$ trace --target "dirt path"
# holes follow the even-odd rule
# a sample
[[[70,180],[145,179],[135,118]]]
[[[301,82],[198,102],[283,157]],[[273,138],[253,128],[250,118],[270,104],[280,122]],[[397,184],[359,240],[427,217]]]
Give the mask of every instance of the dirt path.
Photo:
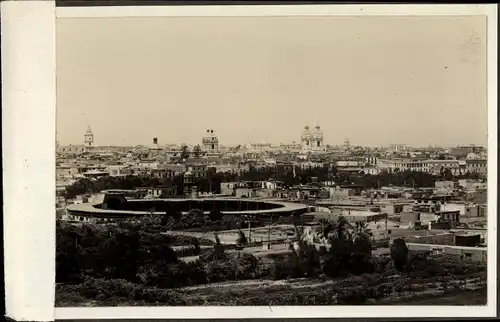
[[[328,280],[301,278],[300,279],[278,280],[255,280],[235,281],[194,286],[176,289],[179,293],[184,295],[187,299],[192,298],[201,298],[205,299],[209,302],[217,299],[218,296],[229,293],[237,297],[243,297],[253,296],[264,293],[273,293],[282,295],[314,292],[316,289],[332,286],[342,280]],[[419,301],[425,301],[430,298],[437,299],[438,303],[444,301],[450,305],[460,305],[458,300],[467,302],[467,295],[458,296],[457,294],[474,294],[486,286],[484,280],[477,278],[468,278],[465,288],[462,281],[449,281],[446,292],[440,281],[426,281],[424,280],[413,283],[414,287],[410,292],[407,287],[400,293],[394,293],[380,302],[372,302],[371,304],[380,305],[384,303],[390,304],[403,303],[409,303],[413,304],[412,300]],[[477,295],[472,300],[480,301],[485,299]],[[428,304],[434,304],[430,300]]]

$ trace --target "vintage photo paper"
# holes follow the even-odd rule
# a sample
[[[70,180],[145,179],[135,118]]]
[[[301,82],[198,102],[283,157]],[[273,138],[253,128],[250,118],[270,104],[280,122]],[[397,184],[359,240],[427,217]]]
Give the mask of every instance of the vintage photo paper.
[[[496,315],[496,9],[488,5],[406,6],[317,5],[293,6],[253,6],[53,7],[52,39],[32,46],[54,45],[50,51],[55,68],[48,79],[55,82],[41,108],[54,119],[36,128],[41,138],[52,135],[51,151],[48,184],[36,188],[46,191],[47,217],[52,226],[46,252],[52,252],[51,292],[56,318],[319,317],[459,317]],[[40,76],[51,74],[37,66]]]

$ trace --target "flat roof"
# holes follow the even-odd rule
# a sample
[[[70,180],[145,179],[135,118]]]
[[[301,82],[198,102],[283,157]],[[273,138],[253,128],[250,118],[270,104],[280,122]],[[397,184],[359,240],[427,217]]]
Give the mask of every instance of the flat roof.
[[[487,247],[474,247],[466,246],[446,245],[432,244],[410,243],[406,243],[406,245],[411,246],[424,246],[438,248],[447,248],[451,249],[468,250],[472,250],[487,251]]]

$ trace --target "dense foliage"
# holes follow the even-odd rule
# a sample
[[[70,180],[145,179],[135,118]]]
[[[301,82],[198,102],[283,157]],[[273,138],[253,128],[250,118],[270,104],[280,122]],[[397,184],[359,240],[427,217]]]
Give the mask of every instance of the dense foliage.
[[[94,179],[82,178],[66,188],[65,197],[71,199],[79,195],[90,193],[98,193],[104,190],[115,189],[133,189],[143,187],[173,186],[177,195],[183,195],[184,178],[183,175],[178,175],[171,178],[158,178],[147,175],[129,175],[124,177],[105,176]],[[222,182],[234,181],[236,178],[236,174],[226,173],[216,173],[212,170],[207,172],[207,176],[194,178],[193,184],[197,186],[200,192],[205,192],[220,193]]]
[[[400,272],[404,271],[405,268],[407,264],[409,251],[404,239],[400,238],[396,238],[393,242],[391,246],[391,258],[393,259],[394,265]]]
[[[244,171],[238,174],[234,173],[216,173],[212,167],[207,172],[205,177],[194,178],[194,183],[200,192],[221,193],[221,183],[239,180],[250,181],[263,181],[271,179],[281,181],[287,186],[309,183],[312,178],[316,178],[318,182],[333,181],[339,184],[353,184],[360,185],[368,189],[374,189],[379,187],[391,185],[400,186],[432,187],[437,180],[467,178],[478,178],[477,174],[465,174],[458,177],[454,177],[444,171],[439,175],[433,175],[425,172],[399,171],[392,173],[384,172],[374,175],[359,173],[349,173],[337,170],[334,166],[326,164],[322,166],[303,169],[299,167],[294,167],[281,165],[270,167],[258,168],[250,167],[249,171]],[[132,189],[141,187],[162,186],[174,186],[177,194],[182,196],[184,183],[182,174],[171,178],[159,178],[143,175],[130,175],[125,177],[117,177],[107,176],[94,179],[81,179],[66,188],[66,197],[70,199],[82,194],[99,192],[108,189]]]
[[[97,193],[104,190],[115,189],[133,189],[143,187],[159,186],[167,183],[151,176],[142,176],[130,175],[125,177],[119,177],[107,176],[94,179],[82,178],[66,188],[65,193],[66,198],[71,199],[79,195],[90,193]]]
[[[222,282],[262,279],[277,280],[293,278],[312,278],[321,281],[336,281],[335,284],[303,293],[289,290],[264,296],[248,295],[236,297],[225,294],[211,300],[214,305],[224,305],[351,304],[363,303],[368,299],[381,299],[395,292],[405,292],[418,290],[420,279],[437,278],[439,283],[449,283],[447,277],[484,274],[485,267],[476,263],[461,261],[455,257],[441,255],[434,257],[423,254],[406,254],[404,274],[400,273],[390,256],[372,256],[368,229],[362,224],[350,225],[343,219],[325,225],[324,235],[328,237],[329,249],[318,248],[301,237],[292,247],[292,251],[288,254],[259,259],[252,255],[241,251],[228,252],[215,234],[215,242],[191,237],[166,235],[155,230],[154,219],[150,222],[124,222],[106,225],[70,225],[59,221],[57,227],[56,281],[58,285],[58,303],[95,300],[101,305],[130,304],[205,305],[199,299],[188,299],[179,292],[179,287]],[[179,259],[174,246],[180,246],[200,256],[197,260],[186,262]],[[201,249],[200,245],[211,247]]]

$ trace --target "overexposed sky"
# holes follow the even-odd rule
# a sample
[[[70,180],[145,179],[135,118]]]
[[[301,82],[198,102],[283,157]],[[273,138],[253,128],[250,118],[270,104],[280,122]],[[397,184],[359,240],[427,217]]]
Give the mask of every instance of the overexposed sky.
[[[354,144],[375,146],[399,143],[418,146],[470,144],[487,145],[486,17],[368,17],[223,17],[57,18],[57,136],[60,144],[82,144],[84,131],[90,125],[94,131],[96,145],[125,145],[150,144],[153,137],[158,137],[160,144],[175,143],[199,144],[207,129],[214,129],[222,145],[233,145],[253,142],[286,143],[299,142],[304,125],[314,126],[319,122],[324,132],[325,144],[341,144],[346,137]]]

